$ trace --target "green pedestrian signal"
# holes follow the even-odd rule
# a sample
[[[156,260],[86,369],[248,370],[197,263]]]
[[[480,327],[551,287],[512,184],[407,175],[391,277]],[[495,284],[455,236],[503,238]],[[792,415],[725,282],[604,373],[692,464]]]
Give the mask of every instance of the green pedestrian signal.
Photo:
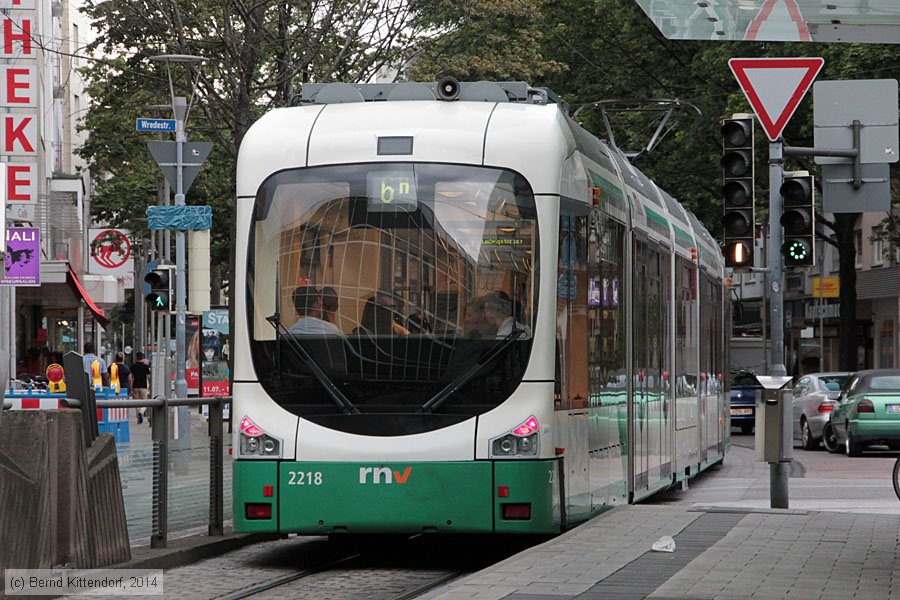
[[[151,310],[163,312],[172,310],[171,300],[173,296],[172,284],[175,265],[161,265],[146,274],[144,281],[149,285],[150,290],[145,296],[145,301]]]

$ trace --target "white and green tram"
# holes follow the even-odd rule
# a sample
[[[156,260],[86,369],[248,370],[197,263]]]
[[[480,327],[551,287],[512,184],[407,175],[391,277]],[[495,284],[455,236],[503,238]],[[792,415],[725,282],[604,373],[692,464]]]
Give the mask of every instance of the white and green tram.
[[[690,477],[723,459],[730,439],[724,380],[728,318],[721,250],[697,219],[635,168],[616,150],[579,127],[553,93],[521,83],[456,83],[448,80],[437,84],[305,85],[296,106],[270,111],[243,138],[238,161],[234,306],[234,522],[236,531],[317,534],[362,533],[554,533],[616,505],[636,501]]]

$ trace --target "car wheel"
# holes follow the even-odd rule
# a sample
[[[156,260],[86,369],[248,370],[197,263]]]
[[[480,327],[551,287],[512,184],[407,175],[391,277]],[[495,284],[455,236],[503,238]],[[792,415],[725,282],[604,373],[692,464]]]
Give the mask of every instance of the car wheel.
[[[753,425],[751,424],[743,424],[740,426],[741,432],[745,435],[750,435],[753,431]]]
[[[853,441],[852,436],[848,430],[848,436],[846,442],[846,452],[849,457],[857,457],[862,456],[862,452],[863,446],[858,443]]]
[[[801,422],[801,442],[803,450],[812,451],[817,450],[819,446],[819,440],[813,437],[810,428],[806,419],[804,418]]]
[[[827,451],[830,453],[840,453],[844,450],[838,443],[837,437],[831,424],[830,423],[825,425],[823,432],[823,442]]]

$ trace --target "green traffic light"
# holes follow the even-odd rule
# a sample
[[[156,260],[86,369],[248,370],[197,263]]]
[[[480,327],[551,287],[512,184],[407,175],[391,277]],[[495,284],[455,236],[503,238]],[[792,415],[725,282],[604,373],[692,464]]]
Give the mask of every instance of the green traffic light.
[[[803,241],[795,240],[785,244],[783,248],[783,254],[790,262],[798,262],[807,260],[810,255],[810,247]]]
[[[162,298],[158,296],[157,295],[156,302],[156,307],[158,308],[162,308],[164,307],[164,303]]]

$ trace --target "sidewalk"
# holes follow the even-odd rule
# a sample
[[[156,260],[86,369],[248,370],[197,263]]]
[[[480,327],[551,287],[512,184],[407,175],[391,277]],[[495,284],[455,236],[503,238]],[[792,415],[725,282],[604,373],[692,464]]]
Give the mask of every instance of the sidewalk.
[[[625,600],[800,599],[805,600],[900,599],[900,567],[893,566],[900,549],[900,506],[888,477],[895,455],[850,459],[821,452],[799,453],[791,467],[790,510],[769,510],[768,464],[756,462],[751,437],[735,439],[723,466],[692,480],[690,490],[660,494],[642,504],[618,507],[569,532],[485,570],[431,592],[423,598],[447,600],[477,599],[532,600]],[[651,545],[664,535],[675,538],[675,553],[650,552]]]
[[[832,600],[900,598],[900,567],[895,567],[895,557],[900,550],[900,516],[790,510],[702,508],[640,505],[619,507],[563,535],[423,597],[428,599],[529,600],[628,600],[645,598],[659,600],[762,599],[781,600],[787,598]],[[674,553],[650,552],[651,544],[664,535],[672,535],[677,545]]]

